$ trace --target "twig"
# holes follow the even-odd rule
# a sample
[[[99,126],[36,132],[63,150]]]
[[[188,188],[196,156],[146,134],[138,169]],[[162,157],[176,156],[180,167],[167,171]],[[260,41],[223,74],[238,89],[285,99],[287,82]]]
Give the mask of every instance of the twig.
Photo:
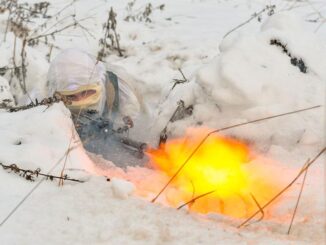
[[[6,23],[6,27],[3,41],[6,42],[7,33],[8,33],[9,26],[11,14],[12,9],[11,11],[12,0],[10,0],[10,3],[8,7],[9,12],[8,17]]]
[[[185,206],[189,204],[194,202],[199,199],[213,193],[217,191],[216,189],[205,193],[193,198],[189,201],[183,204],[176,209],[179,210]]]
[[[72,23],[66,26],[59,29],[57,29],[49,33],[43,34],[33,37],[29,38],[28,40],[29,42],[37,39],[44,38],[48,36],[52,36],[56,34],[57,33],[61,32],[71,27],[75,27],[77,26],[77,22],[73,22],[75,23]]]
[[[261,213],[261,217],[256,221],[254,222],[256,223],[261,221],[261,219],[262,221],[265,215],[265,213],[263,209],[259,203],[258,202],[254,195],[251,193],[250,194],[255,203],[259,209],[259,210]]]
[[[306,169],[305,172],[303,179],[303,181],[301,185],[301,187],[298,198],[296,204],[293,214],[290,224],[287,234],[289,235],[292,227],[293,223],[298,207],[301,197],[305,183],[306,178],[308,171],[308,169]],[[309,158],[306,164],[311,160]]]
[[[48,22],[52,19],[57,17],[65,10],[71,6],[75,3],[76,3],[77,0],[73,0],[68,4],[66,5],[52,16],[53,17],[48,19],[43,23],[39,25],[39,26],[35,28],[31,34],[32,35],[34,35],[38,30],[44,26],[46,26]]]
[[[250,124],[267,120],[287,115],[294,114],[305,111],[314,109],[319,108],[322,106],[320,105],[312,107],[311,107],[298,110],[280,114],[267,117],[254,120],[243,123],[241,123],[222,128],[209,132],[202,140],[192,152],[184,162],[166,184],[152,201],[153,204],[157,199],[181,171],[189,161],[202,145],[203,145],[210,135],[226,130]]]
[[[310,161],[304,165],[304,166],[295,178],[284,188],[269,201],[264,205],[263,204],[262,209],[266,208],[269,205],[280,196],[295,183],[298,178],[317,160],[325,151],[326,149],[326,147],[325,147]],[[250,220],[254,218],[260,211],[261,210],[258,210],[242,223],[237,227],[240,228],[247,224]]]
[[[5,109],[9,112],[16,112],[24,110],[27,110],[35,107],[44,105],[49,106],[55,103],[62,102],[66,104],[69,104],[70,102],[66,100],[62,97],[57,94],[55,94],[53,95],[55,96],[46,98],[39,102],[37,99],[34,103],[33,100],[30,104],[22,106],[14,107],[7,106],[1,107],[0,105],[0,109]]]
[[[0,162],[0,167],[1,165],[4,170],[10,170],[29,181],[35,181],[34,177],[43,176],[52,181],[54,179],[62,179],[70,181],[75,182],[83,183],[84,181],[76,179],[70,178],[66,175],[62,177],[48,174],[41,173],[41,169],[39,169],[39,168],[33,171],[31,170],[19,168],[16,164],[6,165]]]
[[[236,30],[240,28],[250,22],[258,16],[260,15],[267,10],[273,11],[271,12],[273,13],[275,6],[276,5],[270,5],[272,6],[267,6],[257,13],[254,13],[249,19],[235,27],[228,32],[223,36],[223,39],[227,37],[230,34]]]
[[[73,23],[67,25],[63,27],[50,32],[46,32],[49,30],[54,27],[55,26],[53,26],[46,31],[39,35],[32,37],[30,37],[26,40],[29,42],[33,42],[31,41],[37,40],[41,38],[45,38],[49,36],[54,36],[54,35],[72,27],[80,27],[80,22],[82,22],[90,18],[91,17],[86,17],[78,20],[74,19],[73,18]],[[56,25],[59,23],[57,22],[55,25]],[[69,17],[71,17],[70,15]]]
[[[63,167],[61,171],[61,175],[60,173],[61,178],[58,185],[61,186],[63,186],[64,182],[64,179],[62,177],[64,176],[64,172],[66,165],[67,161],[70,151],[65,155],[65,157]],[[70,139],[68,149],[70,149],[73,141],[73,137],[74,139],[73,134]],[[73,129],[74,125],[73,127],[74,124],[72,124],[72,132],[74,132]]]
[[[178,69],[181,74],[183,78],[184,79],[173,79],[174,81],[174,83],[170,91],[171,92],[178,84],[182,84],[188,82],[188,80],[185,76],[182,70],[180,69],[182,68],[178,68]]]

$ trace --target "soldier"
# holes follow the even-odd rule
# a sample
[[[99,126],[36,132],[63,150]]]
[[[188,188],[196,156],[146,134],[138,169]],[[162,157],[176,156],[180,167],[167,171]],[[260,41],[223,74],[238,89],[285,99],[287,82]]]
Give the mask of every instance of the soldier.
[[[111,137],[107,137],[117,133],[121,133],[133,127],[133,121],[137,117],[141,110],[141,101],[138,96],[135,87],[136,80],[127,74],[123,69],[110,65],[107,68],[103,63],[98,61],[85,52],[77,49],[67,49],[58,55],[51,63],[48,74],[48,87],[51,94],[58,93],[65,99],[70,102],[67,106],[72,113],[75,125],[81,139],[84,143],[85,148],[90,151],[110,159],[114,155],[113,146],[116,146],[117,138]],[[120,142],[126,143],[129,139],[125,139],[118,138]]]

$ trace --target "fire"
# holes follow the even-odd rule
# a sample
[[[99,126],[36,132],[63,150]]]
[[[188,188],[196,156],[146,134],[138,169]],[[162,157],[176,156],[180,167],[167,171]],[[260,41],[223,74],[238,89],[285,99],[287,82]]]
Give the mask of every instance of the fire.
[[[268,176],[261,171],[264,164],[252,162],[253,154],[250,148],[245,143],[235,139],[229,138],[220,135],[212,134],[197,151],[172,182],[165,194],[166,199],[170,206],[176,207],[194,198],[207,193],[212,192],[193,202],[188,205],[189,209],[201,213],[217,212],[235,217],[245,217],[251,214],[258,209],[257,205],[254,199],[261,205],[265,204],[277,191],[277,184],[271,182]],[[157,149],[150,149],[148,152],[153,167],[164,172],[169,178],[173,176],[210,130],[202,128],[193,128],[188,130],[185,137],[171,140]]]

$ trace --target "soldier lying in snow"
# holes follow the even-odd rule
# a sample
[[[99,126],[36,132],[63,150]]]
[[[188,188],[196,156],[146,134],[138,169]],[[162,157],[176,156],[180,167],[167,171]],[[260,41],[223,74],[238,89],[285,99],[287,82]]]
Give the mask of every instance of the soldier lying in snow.
[[[48,76],[48,87],[51,94],[58,93],[71,102],[68,106],[72,113],[77,130],[87,150],[102,155],[108,153],[108,148],[112,148],[112,140],[105,136],[94,139],[90,138],[95,135],[102,135],[127,129],[133,126],[133,121],[141,111],[141,103],[133,84],[136,80],[131,77],[123,70],[114,66],[109,66],[107,70],[105,66],[102,62],[98,62],[88,54],[80,50],[74,49],[68,49],[59,54],[53,61],[50,66]]]
[[[117,123],[121,123],[124,117],[129,117],[134,120],[140,111],[140,101],[133,84],[135,80],[128,75],[120,68],[113,66],[106,68],[102,62],[98,62],[88,54],[78,49],[68,49],[59,54],[52,62],[49,69],[48,78],[48,87],[52,95],[56,91],[71,101],[69,108],[73,113],[78,113],[80,109],[91,110],[95,111],[101,116],[113,120]]]

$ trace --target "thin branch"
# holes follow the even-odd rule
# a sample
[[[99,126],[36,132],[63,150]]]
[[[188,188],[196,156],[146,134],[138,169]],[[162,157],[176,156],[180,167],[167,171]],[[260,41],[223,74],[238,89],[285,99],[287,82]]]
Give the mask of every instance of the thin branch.
[[[184,162],[166,184],[160,191],[154,199],[152,199],[152,203],[154,203],[157,199],[169,185],[181,171],[193,156],[209,137],[210,135],[226,130],[250,124],[267,120],[284,116],[299,113],[305,111],[314,109],[319,108],[322,106],[320,105],[312,107],[311,107],[298,110],[280,114],[267,117],[254,120],[243,123],[241,123],[222,128],[212,131],[205,136],[202,140],[192,152]]]
[[[70,181],[75,182],[83,183],[84,181],[76,179],[70,178],[66,175],[62,177],[48,174],[41,173],[41,169],[39,169],[39,168],[33,171],[31,170],[19,168],[16,164],[6,165],[0,162],[0,166],[5,170],[10,170],[15,173],[19,174],[19,175],[27,180],[32,181],[34,181],[34,178],[40,176],[47,177],[45,178],[50,180],[57,179],[62,179]]]
[[[270,6],[267,6],[257,13],[254,13],[249,19],[235,27],[228,32],[223,36],[223,39],[227,37],[230,34],[243,26],[247,24],[267,10],[272,9],[276,8],[275,7],[274,5]]]
[[[255,197],[251,192],[250,194],[251,196],[258,208],[261,213],[261,217],[256,221],[254,223],[260,222],[262,219],[263,221],[263,219],[265,215],[264,209],[263,209]]]
[[[44,33],[37,36],[28,38],[28,40],[29,42],[37,39],[44,38],[46,37],[55,35],[55,34],[63,31],[72,27],[75,27],[80,26],[80,22],[87,20],[87,19],[91,17],[87,17],[79,20],[74,19],[74,22],[68,25],[61,28],[60,28],[48,33]]]
[[[58,16],[64,11],[75,3],[76,3],[77,0],[72,0],[71,2],[66,5],[52,16],[52,18],[47,19],[47,20],[34,29],[32,33],[31,34],[31,35],[35,34],[38,30],[44,26],[52,19],[57,17]]]
[[[173,79],[174,81],[174,83],[167,97],[168,97],[171,91],[179,84],[187,83],[188,81],[188,80],[185,76],[182,70],[180,69],[182,68],[178,68],[178,70],[181,74],[183,78],[184,79]]]
[[[71,128],[72,133],[69,143],[68,150],[66,154],[65,155],[63,167],[61,171],[60,176],[63,177],[64,175],[64,173],[67,161],[69,155],[71,150],[77,147],[75,146],[76,147],[72,147],[73,139],[74,137],[73,132],[76,132],[73,129],[74,128],[74,124],[72,123],[72,130]],[[65,185],[64,184],[64,180],[65,179],[61,178],[58,185],[61,186]]]
[[[290,224],[287,234],[289,235],[293,224],[294,220],[298,207],[301,197],[305,183],[306,178],[308,171],[308,169],[306,169],[305,172],[303,179],[303,181],[301,185],[301,187],[298,198],[296,204],[293,214]],[[309,159],[307,163],[307,165],[310,160],[311,159]],[[305,164],[304,168],[306,166]]]
[[[6,42],[6,39],[9,27],[10,20],[11,14],[12,13],[11,10],[12,0],[11,0],[9,6],[8,5],[9,12],[6,23],[6,27],[3,41]]]
[[[217,191],[216,189],[205,193],[193,198],[189,201],[183,204],[176,209],[179,210],[188,205],[189,204],[193,203],[197,200],[208,195],[213,193]]]
[[[63,31],[70,28],[71,27],[75,27],[77,26],[77,22],[75,22],[59,29],[57,29],[49,33],[43,34],[33,37],[29,38],[28,41],[37,40],[35,39],[43,38],[49,36],[53,36],[55,34]]]
[[[312,160],[305,164],[301,170],[295,178],[284,188],[269,201],[264,205],[262,207],[263,209],[267,207],[269,205],[291,187],[296,181],[311,165],[326,151],[326,147],[324,147]],[[247,224],[250,220],[252,220],[259,212],[260,214],[260,210],[258,210],[242,223],[237,227],[240,228]]]
[[[66,100],[62,97],[57,94],[53,94],[55,95],[52,97],[45,98],[41,101],[36,100],[34,104],[34,101],[27,105],[15,107],[7,106],[1,107],[0,105],[0,109],[5,109],[9,112],[16,112],[24,110],[27,110],[35,107],[44,105],[49,106],[55,103],[63,102],[64,103],[69,105],[70,102]]]

